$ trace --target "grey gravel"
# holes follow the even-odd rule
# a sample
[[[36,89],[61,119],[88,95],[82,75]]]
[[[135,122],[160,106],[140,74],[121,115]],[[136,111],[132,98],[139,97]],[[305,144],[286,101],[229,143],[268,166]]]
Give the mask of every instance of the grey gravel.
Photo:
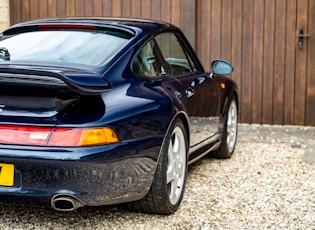
[[[60,213],[47,208],[14,206],[10,205],[0,205],[0,229],[138,229],[275,229],[315,229],[315,127],[254,125],[240,124],[238,143],[233,157],[228,160],[217,160],[206,157],[195,163],[189,167],[189,176],[185,196],[179,210],[171,216],[163,216],[134,213],[127,210],[121,205],[102,207],[85,207],[69,213]]]

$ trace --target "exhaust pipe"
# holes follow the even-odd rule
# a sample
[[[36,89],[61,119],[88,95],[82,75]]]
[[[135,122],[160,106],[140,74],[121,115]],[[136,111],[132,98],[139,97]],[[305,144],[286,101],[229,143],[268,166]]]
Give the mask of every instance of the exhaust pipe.
[[[56,195],[51,199],[51,204],[52,208],[58,211],[73,211],[77,209],[78,208],[85,206],[85,204],[80,200],[74,196],[70,195],[66,195],[64,194],[62,195],[60,194]]]

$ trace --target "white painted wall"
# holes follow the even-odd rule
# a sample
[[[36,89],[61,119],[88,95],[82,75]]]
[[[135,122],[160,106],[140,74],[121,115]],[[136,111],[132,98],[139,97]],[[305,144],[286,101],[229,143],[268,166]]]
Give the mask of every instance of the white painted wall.
[[[9,0],[0,0],[0,31],[2,31],[10,26],[9,4]]]

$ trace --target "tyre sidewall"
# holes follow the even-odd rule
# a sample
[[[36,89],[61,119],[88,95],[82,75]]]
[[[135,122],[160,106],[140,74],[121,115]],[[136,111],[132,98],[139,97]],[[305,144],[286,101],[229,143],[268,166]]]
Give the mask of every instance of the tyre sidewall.
[[[152,186],[160,184],[163,191],[161,194],[161,200],[160,204],[165,204],[160,206],[160,212],[164,214],[171,214],[175,212],[178,208],[183,198],[184,193],[187,179],[187,173],[188,165],[187,167],[188,152],[187,133],[183,124],[180,120],[177,119],[176,118],[170,127],[167,136],[166,136],[162,146],[159,160],[156,172],[154,181]],[[173,132],[176,127],[182,128],[181,129],[184,135],[186,146],[185,172],[185,176],[184,180],[183,187],[180,197],[177,203],[173,205],[170,200],[169,196],[168,195],[167,176],[168,154],[168,150],[170,142]]]
[[[229,111],[232,104],[233,103],[235,103],[236,109],[237,112],[238,110],[238,108],[237,103],[235,97],[232,97],[232,98],[229,104],[228,109],[225,116],[224,129],[224,131],[222,135],[222,152],[223,150],[226,154],[226,158],[230,158],[232,156],[235,149],[237,136],[238,131],[238,127],[236,125],[236,131],[235,135],[236,135],[235,139],[235,143],[232,150],[230,152],[227,142],[227,138],[228,134],[227,129],[228,121]]]
[[[217,150],[210,156],[212,156],[219,159],[226,159],[231,158],[235,149],[236,142],[238,129],[237,131],[237,127],[238,128],[236,125],[236,131],[235,135],[236,135],[235,143],[233,147],[232,151],[230,151],[227,142],[227,137],[228,135],[227,130],[229,111],[232,103],[235,103],[237,112],[238,114],[238,105],[236,100],[234,96],[233,96],[229,102],[228,105],[227,109],[224,115],[224,120],[221,139],[221,144]]]

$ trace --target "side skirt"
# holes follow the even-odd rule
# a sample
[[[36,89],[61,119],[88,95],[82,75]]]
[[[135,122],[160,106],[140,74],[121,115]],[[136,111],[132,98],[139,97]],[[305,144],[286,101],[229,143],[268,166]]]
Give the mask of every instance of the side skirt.
[[[215,150],[220,146],[221,142],[221,134],[217,134],[198,145],[191,147],[189,153],[188,165],[192,164],[193,163],[206,155],[210,152]]]

